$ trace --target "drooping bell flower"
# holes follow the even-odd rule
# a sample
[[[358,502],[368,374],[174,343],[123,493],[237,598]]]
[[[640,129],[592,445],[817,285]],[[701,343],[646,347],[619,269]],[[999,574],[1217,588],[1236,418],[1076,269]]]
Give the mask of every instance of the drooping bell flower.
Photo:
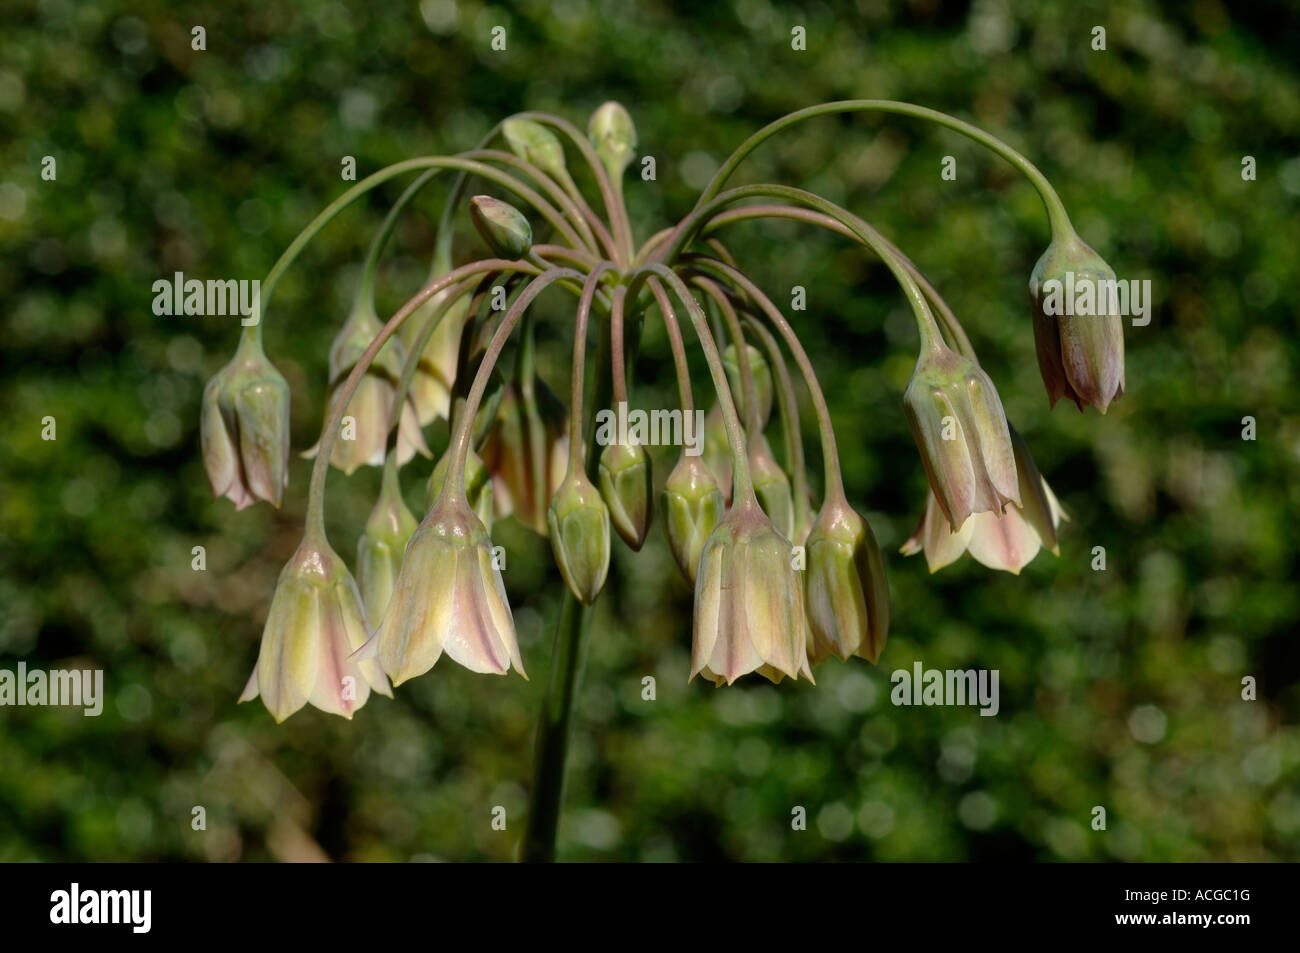
[[[382,618],[390,599],[402,562],[406,546],[418,525],[418,521],[402,499],[395,469],[386,468],[380,494],[358,541],[357,576],[359,588],[369,619],[378,620]]]
[[[1052,406],[1063,396],[1072,399],[1082,411],[1089,403],[1105,414],[1111,402],[1124,394],[1125,377],[1123,322],[1111,293],[1116,287],[1115,271],[1073,232],[1067,237],[1053,240],[1033,269],[1029,284],[1033,306],[1033,327],[1039,368]]]
[[[877,663],[887,637],[889,622],[889,594],[882,556],[869,524],[841,499],[831,498],[822,508],[806,542],[807,568],[804,574],[806,607],[810,632],[808,648],[811,661],[816,664],[833,654],[843,660],[855,655]]]
[[[396,397],[396,385],[405,361],[405,348],[395,335],[380,350],[361,378],[342,417],[341,430],[333,444],[330,464],[350,474],[363,465],[380,466],[384,464],[389,422]],[[355,364],[382,328],[371,306],[362,302],[355,309],[333,342],[330,354],[330,414],[342,396],[342,387]],[[397,452],[399,467],[409,461],[417,453],[430,457],[413,405],[408,397],[400,414]],[[302,455],[308,458],[315,457],[319,444]]]
[[[1044,548],[1058,555],[1057,530],[1061,521],[1067,518],[1061,505],[1035,465],[1023,440],[1012,427],[1011,434],[1018,471],[1021,505],[1010,504],[1000,518],[991,512],[972,514],[959,529],[954,532],[941,513],[933,493],[928,494],[924,514],[916,531],[899,550],[906,556],[923,551],[931,574],[948,565],[966,552],[987,567],[1017,574]]]
[[[924,347],[904,396],[905,413],[938,505],[954,529],[960,528],[970,514],[984,512],[1001,513],[1007,504],[1020,502],[1014,458],[1006,416],[993,382],[977,364],[940,343]]]
[[[691,677],[699,675],[719,685],[755,671],[773,682],[802,675],[812,680],[807,655],[807,622],[804,609],[803,586],[793,562],[793,546],[779,533],[751,495],[733,506],[712,533],[702,551],[696,576]]]
[[[699,457],[683,454],[667,479],[663,495],[664,520],[670,549],[679,568],[689,582],[694,583],[702,551],[706,542],[725,513],[726,507],[724,496],[713,475]]]
[[[308,703],[322,710],[348,718],[367,701],[371,690],[392,697],[388,680],[375,662],[351,658],[370,636],[358,588],[342,559],[326,543],[305,539],[279,577],[264,629],[258,660],[240,701],[261,697],[267,709],[279,723]]]
[[[644,447],[634,443],[615,443],[606,446],[602,451],[598,466],[598,477],[601,494],[607,505],[612,525],[626,544],[634,551],[640,550],[647,536],[653,515],[653,479],[649,457]]]
[[[205,469],[215,497],[227,496],[240,510],[260,497],[278,507],[288,480],[289,426],[289,389],[287,383],[262,352],[259,344],[242,344],[234,359],[209,380],[203,393],[200,434]]]
[[[548,511],[548,524],[553,552],[562,576],[576,598],[584,605],[592,604],[604,586],[608,572],[611,545],[609,510],[599,491],[580,469],[571,468],[552,499]]]
[[[512,666],[525,678],[511,611],[487,530],[464,499],[445,496],[432,508],[411,537],[387,610],[374,635],[357,657],[375,657],[396,686],[431,669],[444,653],[472,672],[505,675]]]

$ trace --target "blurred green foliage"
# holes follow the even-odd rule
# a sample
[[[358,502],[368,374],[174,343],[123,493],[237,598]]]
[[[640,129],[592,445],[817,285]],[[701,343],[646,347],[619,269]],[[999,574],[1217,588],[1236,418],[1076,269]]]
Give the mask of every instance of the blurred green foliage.
[[[626,181],[633,223],[642,238],[685,213],[716,164],[760,125],[804,104],[853,97],[908,99],[974,120],[1022,149],[1055,182],[1081,234],[1126,278],[1151,279],[1156,299],[1151,325],[1127,330],[1127,393],[1106,417],[1047,406],[1033,355],[1025,282],[1048,237],[1037,196],[1006,164],[959,137],[909,120],[862,116],[810,122],[760,148],[735,181],[779,181],[819,191],[871,220],[918,263],[962,317],[1015,422],[1071,515],[1058,559],[1043,553],[1018,579],[963,561],[931,578],[922,560],[893,556],[920,514],[926,484],[899,408],[916,347],[910,316],[886,269],[843,241],[792,224],[746,223],[725,234],[732,251],[778,302],[803,284],[810,310],[793,315],[832,402],[850,496],[871,518],[891,571],[894,625],[881,665],[827,663],[809,684],[687,685],[691,603],[658,529],[640,555],[619,548],[594,629],[574,739],[560,857],[627,860],[1300,859],[1300,715],[1296,522],[1300,505],[1294,282],[1300,260],[1300,31],[1287,3],[872,0],[782,8],[763,0],[710,4],[529,0],[520,4],[198,3],[9,1],[0,20],[0,423],[0,667],[103,667],[108,698],[101,718],[72,709],[0,708],[0,860],[511,859],[525,824],[534,729],[561,585],[546,543],[503,521],[508,584],[531,681],[477,677],[446,662],[345,722],[307,708],[277,728],[260,705],[234,705],[251,668],[274,581],[300,535],[308,465],[295,457],[284,511],[211,501],[197,448],[200,389],[235,347],[237,318],[154,316],[151,283],[163,276],[259,278],[317,210],[342,191],[340,158],[355,156],[360,176],[406,156],[469,149],[494,122],[519,109],[551,109],[579,125],[606,98],[626,104],[659,177]],[[294,386],[294,448],[310,447],[322,422],[327,344],[345,315],[365,246],[400,182],[352,209],[321,235],[281,286],[266,322],[267,351]],[[1001,712],[891,706],[889,672],[924,666],[1001,670]],[[432,187],[402,224],[381,272],[380,309],[390,312],[422,282],[443,190]],[[379,483],[370,470],[329,483],[334,546],[349,556]],[[556,291],[542,300],[542,368],[562,394],[570,300]],[[648,335],[634,399],[647,407],[672,401],[667,347]],[[404,476],[417,509],[427,466],[416,460]],[[491,26],[507,26],[507,52],[489,50]],[[807,52],[791,50],[792,26],[807,27]],[[193,546],[206,546],[207,572],[190,569]],[[641,701],[643,676],[657,677],[657,701]],[[957,158],[957,181],[940,180],[943,156]],[[1094,805],[1107,808],[1107,831],[1089,828]],[[1258,680],[1258,701],[1241,700],[1243,676]],[[808,830],[791,831],[793,807],[807,808]],[[493,806],[507,808],[507,831],[491,830]],[[206,28],[206,52],[191,50],[192,26]],[[44,416],[57,418],[57,441],[40,439]],[[39,177],[45,155],[57,158],[56,182]],[[1106,571],[1092,571],[1092,547],[1106,547]],[[193,807],[206,808],[207,831],[191,830]],[[1095,25],[1106,27],[1106,51],[1090,48]],[[1257,420],[1257,440],[1242,440],[1243,416]]]

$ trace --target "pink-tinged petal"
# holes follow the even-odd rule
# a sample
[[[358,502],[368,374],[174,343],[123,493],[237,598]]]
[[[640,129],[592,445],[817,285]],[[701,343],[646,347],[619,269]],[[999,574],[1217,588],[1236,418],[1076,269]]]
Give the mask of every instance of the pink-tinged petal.
[[[242,692],[237,701],[239,703],[250,701],[257,698],[259,694],[257,666],[255,665],[253,670]]]
[[[1035,557],[1040,548],[1040,541],[1037,533],[1023,518],[1019,510],[1012,505],[1000,519],[994,514],[978,514],[972,518],[974,524],[967,550],[975,559],[989,568],[1007,571],[1016,574]]]
[[[923,546],[928,568],[931,574],[956,561],[966,550],[973,531],[973,517],[968,517],[959,530],[953,532],[939,510],[932,494],[927,502],[927,508],[923,523],[924,529]]]

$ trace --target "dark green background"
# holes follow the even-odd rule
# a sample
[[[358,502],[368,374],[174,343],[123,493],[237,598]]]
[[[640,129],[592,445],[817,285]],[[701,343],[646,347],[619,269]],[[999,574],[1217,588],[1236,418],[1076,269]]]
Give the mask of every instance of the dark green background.
[[[736,4],[537,2],[483,8],[480,4],[51,2],[5,4],[0,40],[0,667],[103,667],[108,697],[101,718],[61,709],[0,709],[0,859],[511,859],[525,825],[532,741],[561,585],[546,543],[504,522],[495,536],[511,553],[506,576],[531,681],[474,676],[447,661],[346,722],[307,708],[277,728],[260,705],[234,705],[252,666],[274,580],[299,537],[309,465],[295,457],[284,511],[211,501],[197,448],[200,389],[236,346],[236,318],[154,316],[151,283],[163,276],[259,278],[314,212],[342,191],[340,157],[355,155],[361,176],[405,157],[470,148],[492,123],[518,109],[550,109],[583,126],[595,105],[614,97],[630,109],[659,180],[627,179],[634,227],[642,238],[688,211],[702,177],[749,133],[789,110],[834,98],[900,98],[951,111],[1008,138],[1053,179],[1082,235],[1126,278],[1151,279],[1157,303],[1150,326],[1126,329],[1128,394],[1104,417],[1046,403],[1028,323],[1026,279],[1048,236],[1038,197],[1007,165],[958,136],[908,120],[863,116],[810,122],[762,148],[735,181],[775,180],[820,191],[875,223],[917,261],[963,318],[1013,420],[1071,514],[1058,559],[1044,553],[1018,578],[963,561],[931,578],[922,560],[894,555],[919,516],[926,484],[899,403],[916,349],[910,315],[886,270],[847,243],[797,226],[738,225],[726,237],[741,262],[779,302],[802,283],[810,309],[793,315],[832,404],[851,499],[869,516],[888,558],[895,621],[881,665],[826,663],[816,684],[687,685],[691,603],[658,530],[638,556],[620,548],[598,614],[577,721],[560,855],[566,859],[849,859],[1231,860],[1300,858],[1296,532],[1300,422],[1296,414],[1295,277],[1300,246],[1300,33],[1285,4],[1032,2]],[[324,411],[326,348],[345,313],[368,237],[398,183],[338,219],[291,270],[266,318],[266,350],[292,384],[294,451],[313,444]],[[892,707],[888,674],[921,659],[927,667],[1000,670],[1002,713]],[[381,272],[380,309],[388,314],[422,282],[442,193],[432,187],[402,224]],[[329,483],[334,546],[349,558],[378,484],[370,470]],[[556,291],[541,300],[543,368],[560,391],[571,299]],[[662,339],[650,337],[635,396],[646,405],[673,400]],[[427,462],[403,474],[412,505],[422,499]],[[490,52],[489,30],[507,25],[508,52]],[[39,179],[42,156],[57,157],[57,182]],[[794,24],[807,26],[808,51],[790,50]],[[643,676],[658,677],[658,701],[640,700]],[[958,181],[940,181],[942,156],[957,158]],[[190,570],[192,546],[206,546],[208,571]],[[189,49],[192,25],[207,28],[207,51]],[[57,417],[57,441],[39,439],[43,416]],[[1258,679],[1259,700],[1240,700],[1245,675]],[[508,830],[490,829],[492,806],[507,808]],[[1089,49],[1094,25],[1107,28],[1107,51]],[[1107,571],[1090,569],[1092,546],[1106,547]],[[1108,830],[1089,828],[1094,805],[1107,808]],[[793,807],[807,808],[808,830],[791,831]],[[1256,157],[1257,180],[1242,181],[1242,156]],[[206,808],[207,831],[191,830],[193,806]],[[1245,415],[1257,419],[1258,440],[1240,438]],[[1164,720],[1159,742],[1138,735]]]

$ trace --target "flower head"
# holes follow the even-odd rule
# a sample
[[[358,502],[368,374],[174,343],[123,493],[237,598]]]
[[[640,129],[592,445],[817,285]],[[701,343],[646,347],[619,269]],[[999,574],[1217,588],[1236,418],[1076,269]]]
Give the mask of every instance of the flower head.
[[[1081,411],[1089,403],[1104,414],[1111,402],[1123,395],[1125,379],[1123,324],[1109,292],[1115,288],[1116,275],[1109,265],[1076,235],[1052,242],[1036,264],[1030,277],[1035,345],[1040,370],[1052,406],[1063,396],[1073,399]]]
[[[904,409],[938,506],[954,529],[959,528],[970,514],[988,511],[1000,513],[1009,502],[1020,503],[1014,458],[1005,412],[991,379],[974,362],[939,344],[923,349],[905,393]]]
[[[289,427],[289,389],[287,383],[258,347],[242,348],[235,358],[210,379],[203,393],[200,434],[205,468],[215,497],[226,496],[240,509],[261,498],[278,507],[288,479]]]
[[[353,712],[365,704],[371,689],[391,697],[389,682],[375,662],[351,658],[369,637],[366,618],[355,581],[338,555],[326,544],[305,539],[281,573],[265,624],[258,660],[240,701],[260,697],[278,723],[309,703],[326,712],[351,718]]]
[[[394,336],[383,346],[359,381],[342,418],[342,430],[333,443],[331,464],[349,474],[364,465],[381,466],[384,461],[391,415],[396,396],[396,384],[405,361],[405,350],[400,340]],[[341,390],[348,374],[382,328],[372,309],[366,304],[355,310],[335,339],[330,352],[330,413],[342,397]],[[406,464],[417,452],[426,457],[431,455],[425,443],[413,405],[408,397],[400,414],[397,450],[399,464]],[[306,458],[314,458],[320,444],[303,453]]]
[[[640,551],[648,533],[653,513],[653,480],[649,456],[644,448],[638,444],[613,443],[604,448],[599,459],[598,476],[602,496],[608,506],[611,523],[625,543],[634,551]]]
[[[805,573],[806,603],[810,632],[808,649],[811,661],[816,664],[833,654],[843,661],[855,654],[876,663],[887,639],[889,620],[889,596],[882,556],[869,524],[847,504],[831,500],[825,504],[809,535],[806,546],[808,564]]]
[[[916,531],[900,550],[905,556],[924,551],[929,570],[933,573],[953,562],[966,552],[987,567],[1017,573],[1035,557],[1042,547],[1058,554],[1057,529],[1061,521],[1068,517],[1036,467],[1021,436],[1012,427],[1011,434],[1018,472],[1021,504],[1010,504],[1001,516],[986,512],[971,515],[960,528],[954,531],[941,514],[933,493],[928,494],[924,514]]]
[[[603,587],[607,576],[610,556],[610,519],[609,510],[597,489],[580,470],[570,470],[552,499],[548,511],[548,522],[553,552],[562,575],[573,594],[584,605],[592,604]]]
[[[807,635],[802,584],[793,565],[793,547],[774,527],[752,498],[735,505],[712,533],[701,554],[696,578],[691,678],[698,674],[717,684],[734,682],[736,678],[755,671],[776,683],[786,676],[797,679],[800,674],[812,680],[806,652]]]
[[[430,670],[445,651],[455,662],[477,673],[506,674],[512,666],[524,675],[511,612],[486,528],[463,499],[444,497],[432,508],[411,537],[387,610],[374,635],[359,656],[374,655],[395,686]]]

